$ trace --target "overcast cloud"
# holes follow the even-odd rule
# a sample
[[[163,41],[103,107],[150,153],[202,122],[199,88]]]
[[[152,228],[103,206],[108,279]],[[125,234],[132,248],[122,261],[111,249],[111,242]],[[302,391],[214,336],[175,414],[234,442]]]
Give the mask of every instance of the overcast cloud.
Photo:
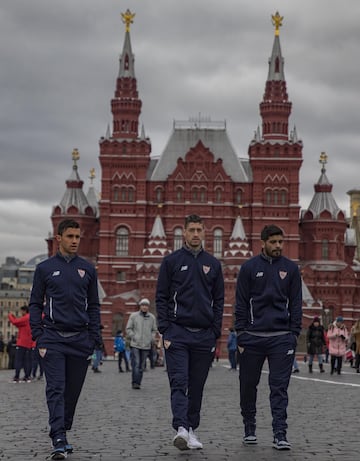
[[[50,231],[52,207],[61,201],[72,166],[71,153],[75,146],[80,151],[79,172],[87,193],[89,170],[94,167],[97,175],[95,186],[100,191],[99,140],[111,122],[110,100],[113,96],[125,31],[120,14],[128,8],[136,14],[131,34],[139,96],[143,103],[141,120],[152,143],[152,155],[160,155],[171,133],[173,120],[186,120],[199,114],[215,120],[226,120],[230,138],[239,157],[245,157],[255,129],[260,125],[259,106],[263,96],[274,35],[271,17],[277,9],[284,19],[280,34],[289,99],[293,103],[290,128],[296,125],[298,136],[304,142],[301,176],[301,208],[307,208],[313,195],[313,186],[320,176],[319,154],[324,150],[328,154],[327,175],[333,186],[333,194],[339,206],[349,215],[348,189],[360,188],[359,171],[360,129],[359,100],[360,62],[359,57],[360,33],[360,2],[356,0],[276,0],[126,0],[0,0],[0,264],[10,255],[25,261],[38,254],[47,252],[45,239]]]

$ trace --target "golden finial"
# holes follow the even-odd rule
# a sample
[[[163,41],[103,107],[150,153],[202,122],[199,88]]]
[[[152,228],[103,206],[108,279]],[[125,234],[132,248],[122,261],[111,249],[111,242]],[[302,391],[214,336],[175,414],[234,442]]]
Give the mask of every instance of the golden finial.
[[[91,184],[92,184],[95,177],[95,169],[93,168],[91,168],[89,172],[90,172],[90,174],[89,179],[91,180]]]
[[[77,148],[74,148],[72,152],[72,159],[74,163],[75,166],[77,164],[75,163],[79,160],[80,156],[79,152]]]
[[[323,167],[324,167],[327,162],[327,158],[328,158],[327,154],[325,152],[321,152],[319,160],[319,163],[321,163]]]
[[[275,27],[275,36],[279,36],[279,30],[282,25],[283,16],[280,16],[279,12],[277,10],[275,14],[276,15],[272,15],[272,23]]]
[[[130,10],[128,8],[125,13],[121,13],[123,23],[126,25],[126,32],[129,32],[130,30],[130,24],[134,23],[133,18],[135,17],[135,13],[132,14]]]

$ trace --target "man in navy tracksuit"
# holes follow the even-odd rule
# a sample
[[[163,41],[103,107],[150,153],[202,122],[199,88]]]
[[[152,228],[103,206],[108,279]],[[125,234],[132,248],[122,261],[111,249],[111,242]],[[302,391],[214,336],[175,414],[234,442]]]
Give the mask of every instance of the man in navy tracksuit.
[[[268,359],[269,371],[270,401],[274,437],[273,448],[287,450],[291,448],[286,436],[287,426],[288,386],[292,370],[298,336],[301,330],[302,310],[302,283],[298,266],[292,261],[282,256],[283,240],[283,231],[275,225],[264,226],[261,233],[262,249],[261,254],[252,258],[240,267],[236,290],[235,327],[237,332],[240,370],[240,404],[245,430],[243,441],[246,444],[256,444],[256,404],[257,386],[259,382],[264,361]]]
[[[185,242],[182,248],[165,257],[160,268],[156,293],[156,302],[158,329],[163,336],[166,364],[171,391],[171,405],[173,417],[172,426],[178,432],[172,442],[179,450],[194,449],[201,449],[203,446],[193,431],[199,426],[203,390],[214,355],[216,340],[221,334],[224,299],[224,283],[220,262],[201,247],[204,236],[204,227],[201,217],[192,214],[186,218],[183,234]]]
[[[36,342],[43,364],[46,380],[46,395],[49,414],[50,436],[53,443],[52,460],[66,459],[67,453],[74,451],[66,437],[66,431],[71,429],[76,406],[85,378],[91,356],[94,349],[102,344],[100,329],[100,308],[98,295],[97,276],[94,266],[76,254],[80,240],[80,228],[78,222],[66,219],[59,224],[56,238],[60,248],[56,255],[42,262],[36,267],[30,301],[30,322],[33,338]]]

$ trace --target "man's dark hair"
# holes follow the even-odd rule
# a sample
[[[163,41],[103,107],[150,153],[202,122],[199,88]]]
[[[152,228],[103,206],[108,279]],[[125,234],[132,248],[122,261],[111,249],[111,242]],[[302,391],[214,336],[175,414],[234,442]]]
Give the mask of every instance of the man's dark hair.
[[[70,219],[65,219],[59,223],[57,233],[58,235],[62,235],[64,231],[68,229],[69,228],[76,228],[76,229],[80,228],[80,226],[78,222],[74,220]]]
[[[185,222],[184,227],[187,228],[187,226],[191,223],[203,223],[203,221],[201,217],[195,214],[191,214],[193,215],[190,215],[185,218]]]
[[[269,225],[265,226],[261,232],[261,240],[263,241],[267,241],[271,236],[278,235],[284,235],[282,230],[277,226],[272,224],[273,225]]]
[[[20,310],[25,312],[28,313],[29,311],[29,307],[26,305],[24,305],[20,307]]]

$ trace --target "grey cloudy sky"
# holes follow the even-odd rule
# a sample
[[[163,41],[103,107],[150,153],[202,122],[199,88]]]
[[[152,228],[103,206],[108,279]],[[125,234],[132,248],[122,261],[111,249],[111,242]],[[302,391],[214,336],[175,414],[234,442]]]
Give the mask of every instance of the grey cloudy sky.
[[[360,62],[359,57],[360,31],[360,2],[356,0],[293,0],[180,0],[0,0],[0,265],[8,255],[25,260],[47,251],[45,239],[51,229],[51,208],[61,200],[72,166],[71,153],[74,146],[80,150],[79,172],[87,193],[89,170],[94,166],[97,176],[95,187],[100,190],[100,174],[98,141],[111,121],[110,101],[113,96],[125,31],[120,14],[128,8],[136,14],[131,33],[139,95],[143,103],[141,120],[152,143],[152,155],[160,155],[171,133],[173,120],[186,120],[199,114],[215,120],[226,120],[230,138],[239,157],[245,157],[255,129],[260,125],[259,106],[263,96],[274,35],[271,17],[277,9],[284,18],[280,34],[289,98],[293,103],[290,127],[294,125],[304,144],[301,174],[301,207],[307,208],[313,194],[313,185],[320,176],[319,156],[322,150],[328,154],[327,175],[334,186],[333,194],[339,206],[349,215],[349,201],[346,192],[352,188],[360,188],[359,171],[360,126],[359,103]]]

